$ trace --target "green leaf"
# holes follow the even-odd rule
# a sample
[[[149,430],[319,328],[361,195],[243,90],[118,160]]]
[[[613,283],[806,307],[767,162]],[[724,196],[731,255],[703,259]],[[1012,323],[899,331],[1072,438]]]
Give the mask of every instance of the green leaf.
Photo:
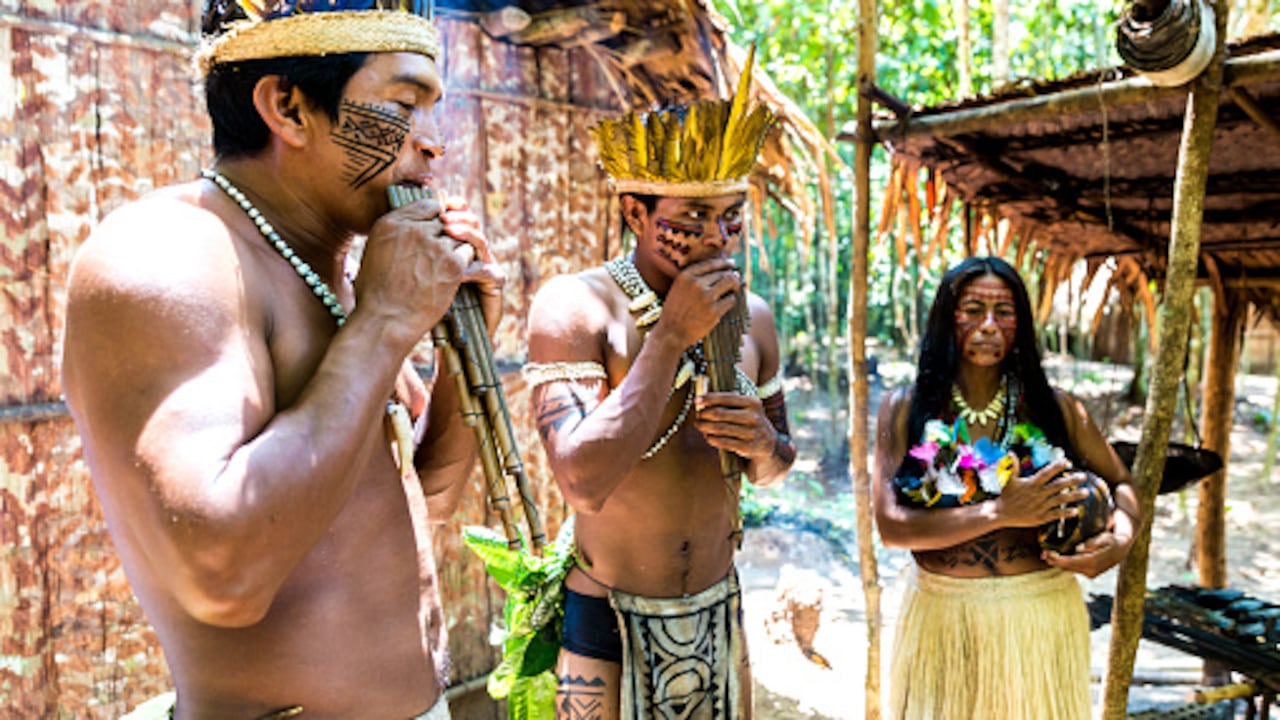
[[[463,529],[463,541],[484,563],[487,571],[504,589],[509,590],[516,586],[519,580],[526,571],[526,554],[519,550],[513,550],[508,547],[505,539],[489,528],[481,526],[470,526]]]
[[[519,675],[530,677],[554,669],[561,646],[560,642],[559,631],[550,625],[539,630],[537,634],[532,636],[524,651]]]
[[[555,720],[555,701],[557,682],[554,673],[547,672],[531,677],[523,678],[517,683],[508,699],[508,715],[511,720]]]

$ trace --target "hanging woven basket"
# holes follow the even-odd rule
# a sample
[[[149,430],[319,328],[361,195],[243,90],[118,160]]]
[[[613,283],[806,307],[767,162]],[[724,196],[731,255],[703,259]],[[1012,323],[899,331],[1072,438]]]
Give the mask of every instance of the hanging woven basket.
[[[1117,51],[1126,64],[1159,86],[1178,86],[1193,80],[1204,70],[1212,56],[1216,45],[1216,33],[1213,8],[1202,0],[1169,0],[1168,4],[1160,14],[1152,19],[1141,18],[1141,5],[1135,3],[1128,5],[1117,26]]]

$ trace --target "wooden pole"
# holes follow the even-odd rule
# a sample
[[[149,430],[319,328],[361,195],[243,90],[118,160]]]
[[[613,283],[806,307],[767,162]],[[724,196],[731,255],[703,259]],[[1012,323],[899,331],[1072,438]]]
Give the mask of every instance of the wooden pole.
[[[870,165],[874,142],[871,123],[872,103],[869,94],[875,79],[875,57],[877,42],[877,0],[859,0],[857,86],[859,90],[857,102],[858,141],[855,148],[855,194],[851,272],[848,304],[849,384],[849,424],[850,472],[856,504],[856,523],[860,571],[866,607],[867,655],[863,717],[869,720],[879,720],[881,716],[880,688],[881,666],[880,639],[882,622],[880,604],[881,591],[873,536],[868,459],[870,414],[866,354],[868,277],[870,229]]]
[[[1226,586],[1225,523],[1224,507],[1225,503],[1226,463],[1230,448],[1230,433],[1233,422],[1234,394],[1239,333],[1244,321],[1245,303],[1238,292],[1224,291],[1215,302],[1214,312],[1215,320],[1211,332],[1201,411],[1201,435],[1204,448],[1219,453],[1224,461],[1224,468],[1199,483],[1199,505],[1197,511],[1197,561],[1200,584],[1208,588],[1222,588]]]
[[[1152,519],[1160,478],[1163,472],[1185,352],[1196,278],[1205,192],[1214,130],[1223,86],[1224,44],[1228,4],[1223,0],[1214,3],[1218,43],[1211,61],[1201,76],[1191,83],[1178,159],[1174,191],[1171,234],[1165,285],[1159,315],[1159,339],[1141,437],[1136,454],[1133,475],[1143,517],[1129,555],[1118,572],[1116,598],[1112,613],[1112,633],[1103,698],[1103,720],[1124,720],[1127,715],[1127,701],[1139,639],[1142,633]]]
[[[1238,292],[1226,291],[1215,294],[1214,313],[1215,320],[1210,337],[1208,367],[1204,379],[1203,400],[1200,414],[1203,447],[1218,452],[1224,461],[1222,469],[1200,482],[1197,515],[1196,548],[1200,585],[1209,588],[1222,588],[1226,586],[1225,520],[1226,478],[1234,404],[1234,388],[1237,365],[1239,331],[1243,323],[1245,303]],[[1218,662],[1205,660],[1202,683],[1209,686],[1223,685],[1230,682],[1230,669]]]
[[[1270,480],[1275,464],[1278,443],[1280,445],[1280,358],[1273,353],[1274,370],[1277,381],[1272,410],[1262,477]]]

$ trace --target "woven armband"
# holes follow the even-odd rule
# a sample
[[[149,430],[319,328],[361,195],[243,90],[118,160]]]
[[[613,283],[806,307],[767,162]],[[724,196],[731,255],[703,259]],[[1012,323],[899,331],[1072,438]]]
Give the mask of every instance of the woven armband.
[[[603,380],[607,378],[607,374],[603,365],[593,361],[577,362],[529,363],[523,367],[522,372],[524,378],[531,388],[550,382],[562,381]]]
[[[783,387],[782,377],[781,373],[777,373],[769,380],[758,387],[757,392],[757,396],[762,400],[770,397],[782,391]]]

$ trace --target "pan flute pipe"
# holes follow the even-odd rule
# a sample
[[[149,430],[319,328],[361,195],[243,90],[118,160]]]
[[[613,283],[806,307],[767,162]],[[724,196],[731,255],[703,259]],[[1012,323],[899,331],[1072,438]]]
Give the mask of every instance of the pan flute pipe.
[[[737,292],[735,305],[726,313],[703,341],[703,355],[705,360],[708,389],[714,392],[739,392],[737,364],[741,361],[741,340],[749,325],[749,313],[746,302],[746,291],[740,287]],[[732,452],[720,450],[720,459],[722,474],[726,481],[736,481],[744,469],[743,458]]]
[[[463,284],[459,288],[444,318],[432,331],[433,342],[442,352],[445,369],[457,384],[463,422],[473,428],[485,477],[489,503],[499,517],[510,548],[517,549],[522,545],[521,533],[514,519],[514,511],[508,493],[508,476],[516,488],[529,529],[529,540],[535,554],[540,554],[547,541],[518,449],[505,395],[495,364],[493,350],[475,286]],[[392,209],[435,195],[430,188],[394,186],[387,189]]]

